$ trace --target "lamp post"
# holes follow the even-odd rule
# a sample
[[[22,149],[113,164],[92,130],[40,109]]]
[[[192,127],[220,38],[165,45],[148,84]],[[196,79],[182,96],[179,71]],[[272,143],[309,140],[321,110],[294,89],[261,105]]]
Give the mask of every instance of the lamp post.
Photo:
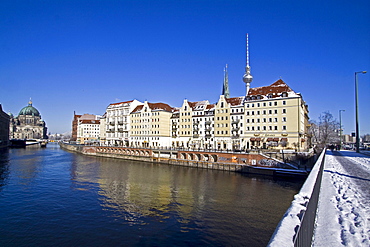
[[[356,119],[356,152],[359,153],[359,129],[358,112],[358,85],[357,74],[362,73],[360,74],[364,74],[367,72],[365,71],[358,71],[360,72],[355,72],[355,101]]]
[[[346,110],[339,110],[339,114],[340,124],[339,134],[340,136],[340,150],[342,146],[342,125],[341,116],[341,112],[343,112]]]

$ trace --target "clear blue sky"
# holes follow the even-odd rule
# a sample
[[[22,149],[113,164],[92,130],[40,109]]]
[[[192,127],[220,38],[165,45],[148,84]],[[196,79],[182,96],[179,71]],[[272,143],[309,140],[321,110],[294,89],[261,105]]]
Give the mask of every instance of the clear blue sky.
[[[368,70],[368,74],[358,76],[359,82],[360,130],[362,135],[370,132],[370,0],[341,1],[270,1],[224,0],[139,1],[77,0],[29,1],[1,0],[0,5],[0,101],[5,111],[17,115],[32,97],[33,105],[39,110],[51,133],[62,133],[70,131],[74,110],[78,114],[103,114],[108,104],[134,99],[168,103],[172,106],[181,106],[183,100],[196,101],[207,99],[213,103],[217,101],[222,89],[224,65],[229,64],[229,81],[231,96],[241,96],[245,94],[245,86],[242,81],[245,65],[245,34],[249,32],[251,74],[255,77],[250,87],[266,86],[281,78],[294,90],[301,93],[309,106],[310,118],[316,120],[322,112],[329,111],[339,120],[338,111],[343,108],[342,120],[345,134],[355,130],[354,71]]]

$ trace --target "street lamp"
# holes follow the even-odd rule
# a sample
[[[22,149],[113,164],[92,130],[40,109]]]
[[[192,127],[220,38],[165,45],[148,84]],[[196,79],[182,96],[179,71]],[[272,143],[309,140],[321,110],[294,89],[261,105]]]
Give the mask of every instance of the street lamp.
[[[340,125],[339,133],[340,137],[340,148],[338,149],[341,149],[342,145],[342,125],[341,116],[341,112],[343,112],[346,110],[339,110]]]
[[[359,153],[359,129],[358,112],[358,85],[357,74],[362,73],[360,74],[364,74],[368,71],[358,71],[360,72],[355,72],[355,101],[356,119],[356,152]]]

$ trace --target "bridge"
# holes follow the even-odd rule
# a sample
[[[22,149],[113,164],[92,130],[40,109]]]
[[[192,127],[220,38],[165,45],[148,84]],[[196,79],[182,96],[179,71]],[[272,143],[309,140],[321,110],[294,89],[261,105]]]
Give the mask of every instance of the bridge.
[[[309,176],[280,222],[268,245],[269,247],[282,246],[370,246],[370,157],[369,152],[357,153],[350,151],[328,151],[324,150],[321,154]]]

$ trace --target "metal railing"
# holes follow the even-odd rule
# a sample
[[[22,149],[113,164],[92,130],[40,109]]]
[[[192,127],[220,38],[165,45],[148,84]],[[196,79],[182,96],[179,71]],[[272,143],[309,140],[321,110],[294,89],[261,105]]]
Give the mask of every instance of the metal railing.
[[[311,246],[315,225],[316,214],[318,205],[320,190],[322,179],[324,167],[325,157],[325,150],[322,158],[319,170],[315,184],[305,212],[304,212],[299,229],[294,239],[294,246],[300,247]]]
[[[316,216],[323,173],[325,160],[325,154],[326,150],[324,149],[320,155],[310,174],[306,180],[299,193],[295,197],[290,207],[287,211],[277,227],[268,245],[269,247],[282,246],[296,246],[300,247],[311,246],[315,227],[315,222]],[[297,222],[297,217],[299,221]]]

